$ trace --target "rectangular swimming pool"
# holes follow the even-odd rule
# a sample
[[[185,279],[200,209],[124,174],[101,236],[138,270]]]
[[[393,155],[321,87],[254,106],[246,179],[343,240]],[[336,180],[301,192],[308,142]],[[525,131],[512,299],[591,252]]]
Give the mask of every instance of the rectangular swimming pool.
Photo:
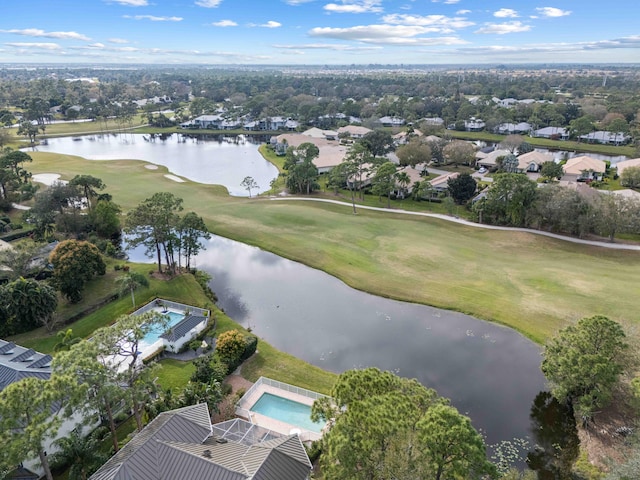
[[[148,332],[143,338],[140,343],[147,345],[151,345],[158,341],[162,334],[169,330],[183,319],[184,319],[185,315],[181,313],[172,312],[168,312],[162,315],[169,315],[169,321],[167,327],[157,326],[153,329]]]
[[[288,399],[269,393],[264,392],[250,410],[260,414],[313,432],[320,433],[325,425],[325,422],[312,422],[310,417],[311,413],[311,407],[307,405]]]

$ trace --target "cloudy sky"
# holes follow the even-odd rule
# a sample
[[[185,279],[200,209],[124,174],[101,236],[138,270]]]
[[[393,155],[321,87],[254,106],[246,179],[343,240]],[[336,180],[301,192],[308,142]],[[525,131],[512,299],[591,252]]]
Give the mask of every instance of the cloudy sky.
[[[4,0],[0,14],[0,63],[19,62],[75,63],[236,64],[425,64],[482,63],[640,62],[640,0],[618,0],[609,4],[599,0],[207,0]]]

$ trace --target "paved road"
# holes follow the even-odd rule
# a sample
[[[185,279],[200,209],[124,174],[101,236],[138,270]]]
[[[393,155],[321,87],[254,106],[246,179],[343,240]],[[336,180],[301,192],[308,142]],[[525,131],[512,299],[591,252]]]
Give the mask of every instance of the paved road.
[[[359,205],[355,205],[357,209],[361,209],[378,211],[435,218],[460,224],[471,227],[495,230],[522,232],[544,236],[569,242],[578,244],[594,246],[611,249],[620,250],[640,251],[640,245],[633,245],[581,239],[538,230],[523,228],[510,227],[481,224],[448,215],[410,211],[399,209],[392,209]],[[329,203],[347,206],[345,207],[353,208],[351,203],[336,200],[300,197],[268,197],[273,201],[311,201]]]

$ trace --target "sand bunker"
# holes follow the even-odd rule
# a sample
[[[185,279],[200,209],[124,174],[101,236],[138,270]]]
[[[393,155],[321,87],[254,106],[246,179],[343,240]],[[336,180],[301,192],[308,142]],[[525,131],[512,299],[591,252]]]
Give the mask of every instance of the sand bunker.
[[[145,165],[145,168],[151,170],[157,170],[158,168],[158,166],[153,164],[149,164]]]
[[[170,174],[166,174],[163,176],[173,181],[183,183],[186,181],[174,175]]]
[[[59,180],[61,174],[49,173],[42,173],[38,174],[34,174],[31,179],[37,182],[50,186],[55,182],[64,183],[62,184],[67,184],[68,182],[63,180]]]

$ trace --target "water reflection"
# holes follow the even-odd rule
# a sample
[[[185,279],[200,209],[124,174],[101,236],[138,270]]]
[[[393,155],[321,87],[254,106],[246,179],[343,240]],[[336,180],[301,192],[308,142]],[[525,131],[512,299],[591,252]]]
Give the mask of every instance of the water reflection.
[[[218,135],[212,136],[173,134],[142,135],[138,134],[105,134],[92,136],[56,138],[48,139],[47,143],[37,147],[37,151],[52,152],[79,156],[92,160],[137,159],[168,167],[170,172],[200,183],[224,185],[233,196],[248,196],[248,192],[240,185],[245,176],[252,176],[260,187],[252,190],[252,194],[259,193],[269,190],[271,181],[278,176],[277,168],[262,157],[258,150],[260,140],[241,135],[229,136]]]
[[[532,470],[536,471],[539,480],[568,480],[573,478],[571,471],[573,466],[579,455],[579,441],[576,424],[571,406],[566,404],[560,404],[548,391],[542,391],[536,397],[532,406],[530,416],[532,425],[531,426],[535,448],[527,455],[527,463]]]
[[[279,349],[330,371],[339,372],[352,368],[374,366],[417,379],[426,386],[434,388],[443,396],[451,398],[454,405],[472,418],[474,425],[485,433],[489,443],[529,436],[529,412],[532,400],[545,384],[540,368],[540,348],[514,331],[458,313],[376,297],[350,288],[332,276],[247,245],[214,236],[207,244],[207,249],[196,258],[196,265],[213,276],[211,287],[219,297],[218,305],[242,325],[252,327],[253,331]]]

